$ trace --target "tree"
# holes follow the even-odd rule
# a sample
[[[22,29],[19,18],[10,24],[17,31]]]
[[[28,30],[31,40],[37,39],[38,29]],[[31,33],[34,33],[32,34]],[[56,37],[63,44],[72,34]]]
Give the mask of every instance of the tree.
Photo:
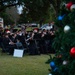
[[[18,7],[12,6],[14,7],[7,8],[6,11],[7,14],[12,21],[13,21],[16,25],[19,19],[19,14],[17,8]]]
[[[10,25],[14,23],[14,21],[10,19],[10,18],[6,12],[4,11],[3,10],[0,14],[0,17],[2,17],[4,22],[4,25]]]
[[[49,15],[50,4],[52,4],[56,12],[56,16],[59,10],[61,0],[57,1],[59,0],[1,0],[0,3],[0,11],[4,10],[9,7],[20,5],[23,5],[24,7],[24,12],[22,12],[27,14],[24,14],[28,17],[27,18],[29,17],[28,21],[29,19],[31,23],[31,20],[35,22],[39,22],[42,23],[43,22],[51,16],[49,16],[50,14]],[[42,10],[42,11],[41,12],[41,10]]]
[[[0,12],[4,10],[8,7],[17,6],[15,5],[19,5],[23,2],[20,2],[23,0],[19,1],[21,0],[0,0]]]
[[[59,13],[58,13],[60,17],[60,14],[62,18],[59,18],[57,15],[56,25],[60,27],[59,28],[56,32],[55,36],[56,36],[54,39],[54,41],[52,45],[52,46],[56,51],[55,55],[51,60],[50,58],[50,63],[51,71],[49,71],[53,74],[51,75],[75,75],[75,71],[74,73],[75,69],[74,71],[75,65],[75,7],[71,7],[73,4],[74,6],[75,1],[73,0],[65,0],[65,4],[68,4],[65,6],[66,5],[61,6],[61,9]],[[61,26],[58,25],[59,23],[60,25]]]
[[[50,9],[49,7],[48,14],[49,14],[46,20],[45,21],[46,23],[54,21],[56,17],[56,12],[52,4],[50,4]]]
[[[26,21],[25,15],[26,16],[28,21],[33,22],[44,22],[49,16],[49,12],[48,12],[50,5],[49,0],[35,0],[37,1],[33,0],[29,1],[31,0],[25,0],[24,2],[24,6],[22,15],[25,14],[24,18],[25,18]]]
[[[20,18],[18,22],[20,24],[24,23],[22,24],[27,23],[28,23],[29,19],[27,18],[29,18],[25,12],[27,11],[23,10],[22,13],[21,15],[20,13]]]
[[[54,17],[55,18],[57,14],[58,16],[58,13],[60,9],[60,5],[62,0],[35,0],[37,1],[33,0],[29,1],[31,0],[24,0],[23,2],[24,6],[24,10],[23,8],[24,11],[22,12],[27,14],[24,14],[30,18],[31,18],[32,18],[32,21],[39,22],[41,23],[47,21],[45,20],[49,21],[46,19],[52,20],[51,19],[51,17]],[[52,10],[57,13],[51,14],[52,12],[51,13]],[[41,10],[42,10],[42,11],[41,12]],[[50,18],[50,19],[49,19],[49,18]],[[31,19],[30,19],[30,20],[31,20]]]
[[[50,2],[50,4],[52,4],[56,12],[56,16],[57,16],[60,9],[60,5],[62,1],[63,0],[49,0]]]
[[[23,3],[21,1],[23,0],[0,0],[0,18],[1,16],[4,20],[4,24],[6,25],[14,23],[13,22],[13,19],[12,21],[6,12],[6,9],[11,7],[16,6],[17,8],[17,5],[21,5]]]

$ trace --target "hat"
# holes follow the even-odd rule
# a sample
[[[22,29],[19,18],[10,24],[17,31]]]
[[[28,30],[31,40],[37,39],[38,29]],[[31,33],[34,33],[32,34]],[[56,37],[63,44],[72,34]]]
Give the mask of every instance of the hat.
[[[10,33],[9,29],[7,32],[6,30],[6,33]]]
[[[38,32],[38,28],[36,28],[35,27],[34,32]]]

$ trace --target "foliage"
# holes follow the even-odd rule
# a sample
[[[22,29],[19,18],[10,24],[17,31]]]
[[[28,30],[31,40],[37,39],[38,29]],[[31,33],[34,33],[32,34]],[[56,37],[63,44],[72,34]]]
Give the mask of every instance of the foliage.
[[[75,75],[74,68],[75,64],[74,66],[75,62],[75,58],[74,58],[70,55],[70,51],[72,47],[75,47],[75,28],[74,30],[75,26],[75,16],[74,18],[75,14],[75,9],[73,10],[69,10],[63,5],[64,6],[60,8],[62,8],[62,10],[60,10],[59,15],[64,15],[65,14],[64,18],[61,20],[60,20],[57,18],[55,22],[56,24],[59,28],[57,31],[55,35],[56,36],[52,45],[53,47],[56,51],[55,57],[49,61],[54,61],[56,65],[56,67],[59,69],[56,71],[51,70],[52,75]],[[70,30],[66,33],[64,30],[64,28],[66,25],[70,26]],[[63,62],[65,59],[68,63],[65,65],[64,66]],[[70,1],[75,1],[73,0],[65,0],[66,4],[67,3]],[[61,57],[58,56],[61,55]]]
[[[6,9],[12,7],[12,6],[16,6],[21,4],[21,1],[19,0],[0,0],[0,18],[1,16],[4,20],[4,24],[7,25],[15,23],[14,22],[11,18],[11,16],[10,18],[6,12]]]
[[[16,25],[19,19],[19,14],[17,8],[18,7],[13,7],[15,6],[11,7],[6,9],[6,13],[11,20],[12,20]]]
[[[21,17],[19,21],[17,22],[21,23],[24,22],[22,23],[27,23],[28,21],[31,22],[39,22],[41,24],[44,22],[49,22],[50,20],[54,20],[55,16],[57,13],[59,9],[61,0],[60,1],[56,0],[1,0],[0,3],[0,11],[2,11],[6,9],[7,8],[9,8],[13,6],[23,5],[24,9],[23,7],[23,14],[22,12]],[[51,6],[50,6],[52,3],[52,7],[53,6],[56,13],[52,14],[51,13],[49,10],[50,10]]]
[[[20,0],[0,0],[0,11],[2,11],[6,9],[8,7],[19,5],[22,3]]]
[[[0,17],[2,17],[4,21],[4,25],[10,25],[14,23],[14,21],[10,19],[10,18],[6,12],[4,11],[3,10],[0,14]]]
[[[49,0],[35,0],[37,1],[33,0],[31,1],[29,0],[25,1],[27,0],[25,0],[24,3],[25,4],[23,10],[22,16],[21,16],[23,21],[23,19],[24,19],[23,23],[24,21],[26,22],[30,21],[28,22],[40,22],[42,19],[43,23],[48,17],[49,16],[48,12],[49,14],[48,10],[50,6]],[[24,16],[23,17],[23,15],[24,15]]]
[[[60,8],[60,4],[61,0],[60,1],[56,0],[35,0],[37,1],[33,0],[29,1],[31,0],[23,0],[24,8],[23,9],[23,13],[22,13],[20,21],[24,23],[25,22],[29,22],[27,21],[34,22],[39,22],[41,24],[47,22],[49,22],[55,19],[56,15],[57,15]],[[54,12],[54,13],[53,14],[53,12]]]

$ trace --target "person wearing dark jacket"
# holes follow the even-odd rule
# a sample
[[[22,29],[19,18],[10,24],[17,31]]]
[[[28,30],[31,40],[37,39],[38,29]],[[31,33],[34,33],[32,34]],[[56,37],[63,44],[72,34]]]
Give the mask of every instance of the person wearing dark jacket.
[[[2,38],[2,46],[3,52],[9,52],[9,44],[10,40],[8,36],[8,34],[5,34]]]

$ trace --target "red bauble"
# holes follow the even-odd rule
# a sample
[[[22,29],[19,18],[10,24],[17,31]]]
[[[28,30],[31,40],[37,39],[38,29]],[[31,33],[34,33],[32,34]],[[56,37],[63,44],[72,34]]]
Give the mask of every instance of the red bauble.
[[[71,47],[70,54],[71,56],[75,58],[75,47],[73,47],[72,49]]]
[[[69,9],[71,8],[69,7],[71,7],[73,3],[71,2],[70,2],[66,4],[66,8]]]

